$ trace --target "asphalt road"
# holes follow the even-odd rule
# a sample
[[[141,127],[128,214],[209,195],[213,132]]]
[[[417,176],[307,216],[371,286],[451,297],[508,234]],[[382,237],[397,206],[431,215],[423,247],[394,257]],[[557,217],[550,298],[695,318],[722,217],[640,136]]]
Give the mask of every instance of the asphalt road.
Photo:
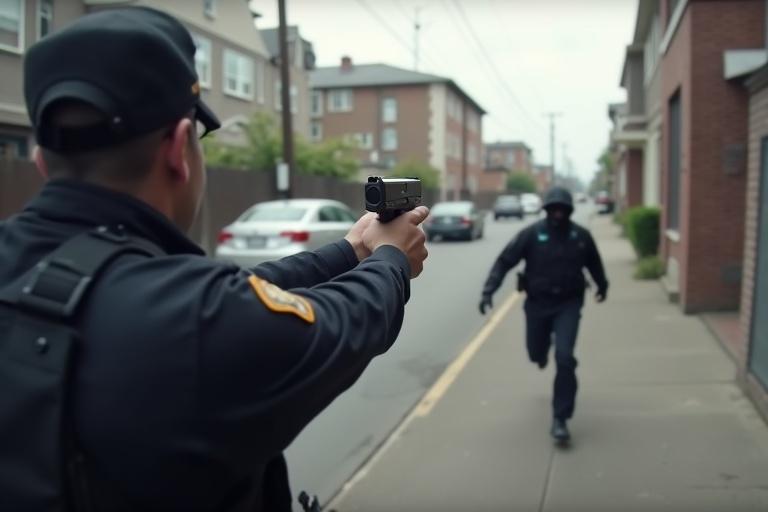
[[[317,495],[322,503],[330,499],[396,427],[483,325],[484,319],[477,310],[482,285],[493,262],[506,243],[522,228],[536,219],[530,216],[523,221],[515,220],[494,221],[489,215],[486,222],[484,239],[468,242],[434,242],[429,244],[430,255],[422,275],[412,282],[412,296],[406,308],[406,318],[398,340],[389,352],[374,360],[358,382],[311,423],[288,449],[287,454],[292,490],[296,496],[301,489]],[[498,305],[513,290],[515,280],[511,272],[494,298]],[[575,220],[584,226],[589,209],[585,207],[576,211]]]

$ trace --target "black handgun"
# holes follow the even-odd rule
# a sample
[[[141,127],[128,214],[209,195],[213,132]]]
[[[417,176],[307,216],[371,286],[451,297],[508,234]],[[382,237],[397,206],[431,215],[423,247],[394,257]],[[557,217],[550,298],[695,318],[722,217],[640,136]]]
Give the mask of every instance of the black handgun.
[[[422,188],[420,178],[393,178],[369,177],[365,187],[365,194],[366,210],[378,213],[380,222],[388,222],[405,212],[413,209],[422,204]]]

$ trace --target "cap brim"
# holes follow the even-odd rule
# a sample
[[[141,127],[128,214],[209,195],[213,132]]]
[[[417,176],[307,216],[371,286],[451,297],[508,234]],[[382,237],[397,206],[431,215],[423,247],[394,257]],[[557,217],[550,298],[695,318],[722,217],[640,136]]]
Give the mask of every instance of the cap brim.
[[[221,127],[220,121],[210,108],[199,98],[196,103],[196,118],[203,123],[207,132],[215,131]]]

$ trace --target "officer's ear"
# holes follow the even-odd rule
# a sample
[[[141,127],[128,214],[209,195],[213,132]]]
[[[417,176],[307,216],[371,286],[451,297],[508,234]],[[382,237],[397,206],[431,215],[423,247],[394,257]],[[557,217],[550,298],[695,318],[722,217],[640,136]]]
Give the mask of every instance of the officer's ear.
[[[171,170],[173,179],[178,180],[185,184],[190,181],[191,171],[188,161],[188,153],[191,149],[189,144],[190,138],[194,136],[192,121],[185,117],[178,121],[171,134],[169,147],[165,156],[168,166]]]
[[[34,147],[33,154],[33,158],[36,165],[38,171],[43,178],[47,180],[49,176],[48,166],[43,157],[42,151],[39,145]]]

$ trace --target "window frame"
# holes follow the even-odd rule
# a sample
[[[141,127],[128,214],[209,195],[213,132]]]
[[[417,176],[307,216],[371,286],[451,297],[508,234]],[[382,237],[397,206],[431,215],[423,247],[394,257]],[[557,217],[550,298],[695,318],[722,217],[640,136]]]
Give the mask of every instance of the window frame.
[[[354,108],[354,96],[352,88],[339,88],[329,90],[327,96],[328,105],[327,105],[329,113],[337,113],[352,112]],[[343,94],[348,99],[344,105],[340,105],[338,108],[334,106],[334,99]]]
[[[51,33],[53,29],[54,9],[54,0],[38,0],[37,9],[37,40],[39,40]],[[42,34],[42,24],[44,19],[48,22],[48,29],[46,34]],[[44,15],[44,5],[48,5],[49,9],[47,15]]]
[[[191,33],[196,48],[195,55],[195,63],[196,71],[198,75],[198,79],[201,87],[205,89],[211,89],[212,85],[213,52],[212,41],[208,38],[195,33]],[[198,55],[203,45],[207,45],[207,77],[204,77],[197,68],[198,64]]]
[[[319,117],[323,115],[323,91],[319,90],[312,90],[310,98],[310,114],[314,117]]]
[[[680,231],[681,215],[682,155],[683,133],[682,91],[678,90],[668,101],[669,116],[668,137],[668,147],[667,192],[667,206],[666,229],[676,233]]]
[[[398,119],[398,106],[397,97],[389,96],[382,98],[381,103],[381,115],[382,123],[390,124],[396,123]],[[386,115],[389,113],[393,114],[390,116]],[[391,108],[386,108],[389,106]]]
[[[26,9],[26,1],[22,0],[17,0],[19,7],[19,14],[17,34],[17,46],[11,46],[0,42],[0,51],[5,51],[19,55],[23,54],[25,48],[26,28],[26,19],[27,14]]]
[[[398,151],[398,139],[397,132],[396,128],[392,127],[387,127],[382,129],[381,136],[381,151]],[[394,142],[392,146],[389,146],[387,143],[388,139],[386,134],[394,134],[394,139],[393,137]]]
[[[310,123],[310,139],[314,142],[318,142],[322,141],[323,135],[323,129],[322,122],[318,120],[311,120]]]
[[[223,77],[224,81],[222,89],[225,95],[241,99],[250,101],[254,100],[255,94],[255,86],[254,59],[247,55],[231,48],[225,48],[223,51]],[[228,56],[236,59],[236,65],[237,71],[235,76],[237,84],[235,90],[229,88]],[[247,63],[250,71],[250,93],[241,92],[242,86],[244,82],[242,80],[245,74],[241,66],[242,63]]]
[[[202,0],[203,8],[203,15],[210,19],[215,19],[217,16],[217,0]]]

